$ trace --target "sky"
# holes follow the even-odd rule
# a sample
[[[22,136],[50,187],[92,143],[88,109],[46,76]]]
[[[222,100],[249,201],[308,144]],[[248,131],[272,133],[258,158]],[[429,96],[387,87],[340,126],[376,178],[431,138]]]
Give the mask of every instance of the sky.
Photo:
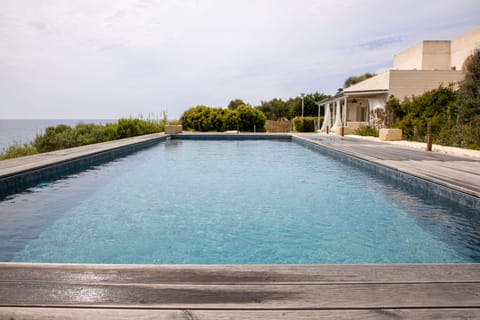
[[[200,104],[215,107],[226,107],[231,100],[238,98],[253,106],[274,98],[286,99],[315,91],[333,95],[348,76],[372,72],[382,72],[392,67],[393,55],[422,40],[441,40],[453,38],[480,26],[480,7],[477,0],[440,1],[436,0],[341,0],[41,0],[0,0],[0,119],[116,119],[122,117],[147,117],[158,118],[166,111],[170,120],[178,119],[185,110]]]

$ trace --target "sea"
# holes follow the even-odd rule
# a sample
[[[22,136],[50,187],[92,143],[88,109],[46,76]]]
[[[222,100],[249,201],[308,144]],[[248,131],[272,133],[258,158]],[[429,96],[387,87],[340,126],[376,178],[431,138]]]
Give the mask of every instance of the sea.
[[[117,119],[21,119],[23,120],[17,119],[13,120],[7,119],[0,119],[0,153],[7,147],[12,144],[21,144],[30,142],[34,140],[38,134],[43,134],[47,127],[63,124],[74,126],[81,122],[86,123],[93,123],[100,124],[115,123]]]

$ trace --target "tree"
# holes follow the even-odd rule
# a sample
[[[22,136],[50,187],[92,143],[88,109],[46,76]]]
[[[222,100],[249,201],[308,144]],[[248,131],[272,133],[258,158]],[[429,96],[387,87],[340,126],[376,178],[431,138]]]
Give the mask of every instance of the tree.
[[[279,120],[279,119],[288,117],[288,108],[286,102],[281,99],[277,98],[267,101],[262,101],[260,106],[257,107],[257,109],[263,112],[269,120]]]
[[[470,58],[466,66],[466,72],[465,79],[460,84],[458,92],[458,101],[457,105],[458,109],[458,124],[468,124],[472,122],[480,123],[480,50],[478,48]]]
[[[344,83],[343,88],[347,88],[353,85],[363,81],[372,77],[376,76],[376,74],[374,73],[365,73],[365,74],[357,76],[351,76],[346,79]]]
[[[230,110],[234,110],[238,108],[239,106],[243,105],[247,105],[243,100],[239,99],[235,99],[230,101],[227,108]]]
[[[327,95],[318,92],[314,92],[304,96],[304,110],[303,115],[306,116],[314,116],[312,117],[318,116],[318,107],[317,102],[318,102],[328,97]],[[300,96],[293,98],[291,98],[286,102],[288,110],[288,118],[292,119],[297,116],[301,116],[302,114],[301,106],[302,102],[302,98]]]

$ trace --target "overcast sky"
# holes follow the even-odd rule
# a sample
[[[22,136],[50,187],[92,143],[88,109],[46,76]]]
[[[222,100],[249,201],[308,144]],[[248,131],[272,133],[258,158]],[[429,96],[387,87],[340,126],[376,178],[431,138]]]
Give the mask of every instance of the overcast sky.
[[[317,91],[333,95],[347,77],[368,72],[380,72],[391,67],[394,54],[424,39],[450,39],[480,26],[480,6],[478,0],[439,1],[431,0],[207,0],[0,0],[0,118],[113,119],[151,113],[159,117],[165,109],[170,119],[177,119],[185,109],[200,104],[224,108],[235,97],[253,105],[276,97],[283,99]]]

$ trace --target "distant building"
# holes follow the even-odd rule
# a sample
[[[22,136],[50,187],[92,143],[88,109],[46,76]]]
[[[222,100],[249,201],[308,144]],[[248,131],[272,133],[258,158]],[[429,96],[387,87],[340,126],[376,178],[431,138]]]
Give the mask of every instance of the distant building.
[[[420,95],[430,90],[435,89],[442,85],[446,86],[452,83],[456,84],[463,80],[465,68],[475,49],[480,48],[480,27],[470,32],[451,40],[429,41],[431,40],[422,41],[394,56],[392,69],[347,88],[334,96],[319,102],[320,106],[325,106],[325,116],[321,131],[326,131],[327,125],[333,132],[343,125],[347,132],[371,123],[375,120],[372,116],[372,111],[379,108],[384,108],[387,100],[392,95],[402,100],[408,97]]]

